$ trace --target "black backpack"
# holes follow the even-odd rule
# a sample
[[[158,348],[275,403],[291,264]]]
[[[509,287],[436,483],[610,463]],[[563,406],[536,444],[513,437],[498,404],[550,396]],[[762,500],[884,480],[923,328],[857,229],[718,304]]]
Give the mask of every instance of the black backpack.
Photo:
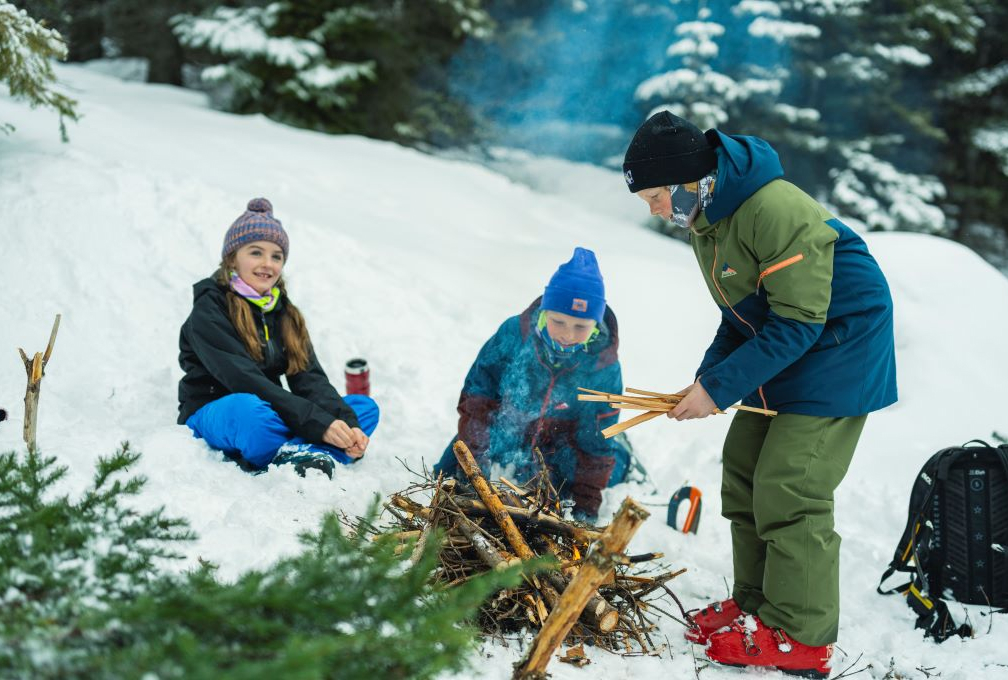
[[[877,589],[880,594],[898,593],[906,596],[908,604],[918,616],[916,627],[925,629],[927,635],[940,642],[955,634],[963,637],[972,636],[972,628],[966,624],[956,627],[943,598],[971,604],[983,604],[993,608],[1008,608],[1008,445],[993,447],[980,440],[973,440],[960,447],[946,448],[933,455],[921,469],[912,487],[907,525]],[[913,574],[911,580],[895,588],[883,589],[882,583],[897,571]]]

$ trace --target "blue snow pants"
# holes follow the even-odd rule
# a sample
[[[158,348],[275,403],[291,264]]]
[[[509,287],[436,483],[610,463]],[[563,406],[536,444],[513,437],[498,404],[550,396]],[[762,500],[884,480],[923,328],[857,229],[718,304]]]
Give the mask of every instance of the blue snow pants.
[[[193,432],[195,437],[204,439],[208,445],[231,455],[237,454],[255,468],[265,468],[284,443],[301,444],[307,443],[302,437],[295,437],[269,403],[250,393],[234,393],[206,404],[187,419],[186,424]],[[356,414],[362,431],[370,437],[376,428],[379,420],[379,409],[375,401],[368,396],[354,394],[343,397],[346,403]],[[312,448],[330,455],[341,464],[349,464],[357,461],[338,448],[325,444],[311,443]]]

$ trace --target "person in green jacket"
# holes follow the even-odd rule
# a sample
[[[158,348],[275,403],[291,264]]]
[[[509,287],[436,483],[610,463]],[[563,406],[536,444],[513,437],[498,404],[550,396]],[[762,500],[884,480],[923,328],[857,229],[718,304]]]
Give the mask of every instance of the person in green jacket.
[[[774,418],[740,410],[732,420],[723,448],[722,514],[731,522],[734,575],[733,597],[700,610],[685,637],[706,646],[707,657],[725,664],[769,666],[808,677],[827,677],[839,619],[839,537],[834,530],[834,492],[846,473],[868,414],[897,401],[892,302],[885,276],[859,236],[800,189],[786,180],[776,152],[764,139],[702,130],[666,110],[652,115],[637,131],[627,150],[623,170],[628,189],[648,204],[651,212],[690,230],[690,242],[711,296],[722,312],[720,325],[679,405],[668,415],[678,420],[706,417],[737,402],[779,412]]]

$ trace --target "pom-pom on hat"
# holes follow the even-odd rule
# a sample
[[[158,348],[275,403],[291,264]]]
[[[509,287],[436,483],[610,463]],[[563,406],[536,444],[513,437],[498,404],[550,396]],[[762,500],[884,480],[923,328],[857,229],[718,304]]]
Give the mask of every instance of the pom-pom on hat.
[[[559,267],[546,286],[541,305],[542,309],[582,318],[589,318],[599,322],[603,319],[606,306],[603,280],[594,252],[588,249],[576,247],[571,259]]]
[[[274,243],[282,249],[285,262],[289,254],[289,242],[288,237],[279,220],[274,217],[272,204],[265,198],[254,198],[248,202],[246,211],[230,226],[225,235],[222,251],[222,259],[226,258],[245,244],[257,241],[266,241]]]
[[[693,124],[667,111],[659,111],[646,120],[636,132],[626,152],[623,167],[625,180],[631,193],[650,188],[682,184],[697,181],[717,166],[717,156],[714,148],[703,132]]]

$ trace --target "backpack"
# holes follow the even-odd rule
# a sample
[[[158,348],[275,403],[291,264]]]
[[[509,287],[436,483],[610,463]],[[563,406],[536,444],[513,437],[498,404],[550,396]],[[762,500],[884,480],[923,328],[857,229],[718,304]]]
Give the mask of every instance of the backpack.
[[[960,447],[948,447],[934,454],[921,469],[912,487],[907,524],[877,590],[880,594],[902,594],[918,617],[916,624],[938,643],[953,635],[972,636],[972,628],[966,624],[956,627],[943,598],[965,603],[1008,608],[1008,445],[993,447],[980,440],[973,440]],[[882,584],[897,571],[912,574],[911,580],[897,587],[883,590]]]

